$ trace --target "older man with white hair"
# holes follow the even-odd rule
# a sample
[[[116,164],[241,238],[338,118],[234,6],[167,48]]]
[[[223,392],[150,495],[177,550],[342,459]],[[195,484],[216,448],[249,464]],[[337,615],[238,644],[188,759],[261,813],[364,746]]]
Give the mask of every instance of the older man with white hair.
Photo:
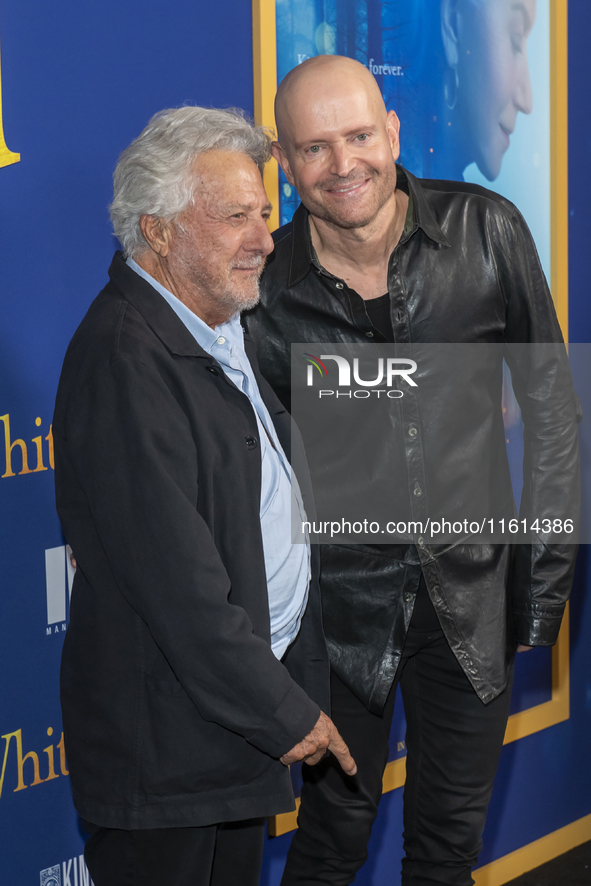
[[[58,512],[78,562],[62,664],[62,701],[66,744],[76,807],[90,833],[85,855],[95,886],[237,886],[256,886],[260,871],[264,817],[294,808],[288,763],[304,759],[313,765],[329,748],[349,774],[356,766],[327,715],[328,662],[320,622],[315,553],[304,538],[292,545],[290,521],[292,496],[303,517],[306,477],[291,478],[289,418],[261,376],[238,321],[240,312],[258,302],[258,279],[273,242],[265,225],[270,209],[259,172],[269,155],[270,138],[237,113],[189,107],[158,114],[121,157],[114,176],[113,226],[124,250],[113,257],[109,282],[91,306],[68,348],[58,391],[54,423]]]

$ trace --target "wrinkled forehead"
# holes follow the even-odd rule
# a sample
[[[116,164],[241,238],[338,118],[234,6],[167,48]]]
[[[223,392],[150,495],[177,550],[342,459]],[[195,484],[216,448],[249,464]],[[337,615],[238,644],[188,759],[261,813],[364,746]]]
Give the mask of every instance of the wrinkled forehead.
[[[204,152],[195,156],[192,162],[191,171],[194,175],[222,182],[228,181],[234,178],[251,178],[255,181],[261,179],[260,173],[252,158],[243,152],[216,149]]]
[[[196,156],[191,167],[191,173],[194,179],[196,188],[195,196],[209,194],[229,195],[241,192],[260,192],[264,190],[260,171],[252,159],[244,153],[228,151],[212,150]]]
[[[323,140],[384,125],[387,114],[379,89],[358,78],[350,77],[326,78],[322,81],[309,77],[298,82],[281,108],[277,120],[280,141],[284,145],[288,143],[295,147],[314,139]]]

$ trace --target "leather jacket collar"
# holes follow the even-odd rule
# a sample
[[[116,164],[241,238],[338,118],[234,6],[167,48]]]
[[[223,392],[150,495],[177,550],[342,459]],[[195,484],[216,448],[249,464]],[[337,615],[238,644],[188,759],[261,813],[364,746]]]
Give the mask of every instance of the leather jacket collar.
[[[450,245],[435,217],[433,212],[426,199],[423,189],[416,178],[402,167],[397,164],[397,187],[403,190],[412,197],[412,226],[409,232],[405,231],[402,238],[404,242],[420,228],[431,240],[440,245],[446,247]],[[312,244],[309,226],[309,212],[301,203],[294,215],[292,220],[293,232],[288,280],[288,287],[295,286],[304,279],[310,270],[312,264],[317,265]]]

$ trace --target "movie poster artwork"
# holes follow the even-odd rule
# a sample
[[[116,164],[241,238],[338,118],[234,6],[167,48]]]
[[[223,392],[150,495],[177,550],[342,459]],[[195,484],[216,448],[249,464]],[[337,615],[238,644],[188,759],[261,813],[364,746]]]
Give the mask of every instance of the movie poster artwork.
[[[278,84],[288,71],[310,57],[322,54],[341,54],[357,59],[373,73],[381,89],[388,110],[395,110],[401,121],[401,163],[417,176],[472,182],[498,192],[517,205],[533,233],[546,276],[550,278],[550,17],[549,0],[528,0],[517,4],[510,0],[472,0],[461,5],[463,19],[459,23],[455,4],[430,0],[277,0],[276,9]],[[280,173],[281,225],[289,221],[299,202],[297,194]]]

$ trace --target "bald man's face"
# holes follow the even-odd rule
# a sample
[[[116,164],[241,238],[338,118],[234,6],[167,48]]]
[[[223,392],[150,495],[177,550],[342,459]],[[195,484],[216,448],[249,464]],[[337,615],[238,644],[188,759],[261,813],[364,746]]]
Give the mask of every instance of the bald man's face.
[[[393,111],[386,113],[376,84],[375,90],[358,79],[352,81],[346,77],[332,77],[327,73],[322,77],[307,77],[289,96],[281,116],[279,144],[275,146],[274,153],[290,183],[296,187],[303,203],[314,216],[344,228],[363,227],[370,223],[387,202],[394,199],[396,180],[395,162],[399,154],[398,119]]]

